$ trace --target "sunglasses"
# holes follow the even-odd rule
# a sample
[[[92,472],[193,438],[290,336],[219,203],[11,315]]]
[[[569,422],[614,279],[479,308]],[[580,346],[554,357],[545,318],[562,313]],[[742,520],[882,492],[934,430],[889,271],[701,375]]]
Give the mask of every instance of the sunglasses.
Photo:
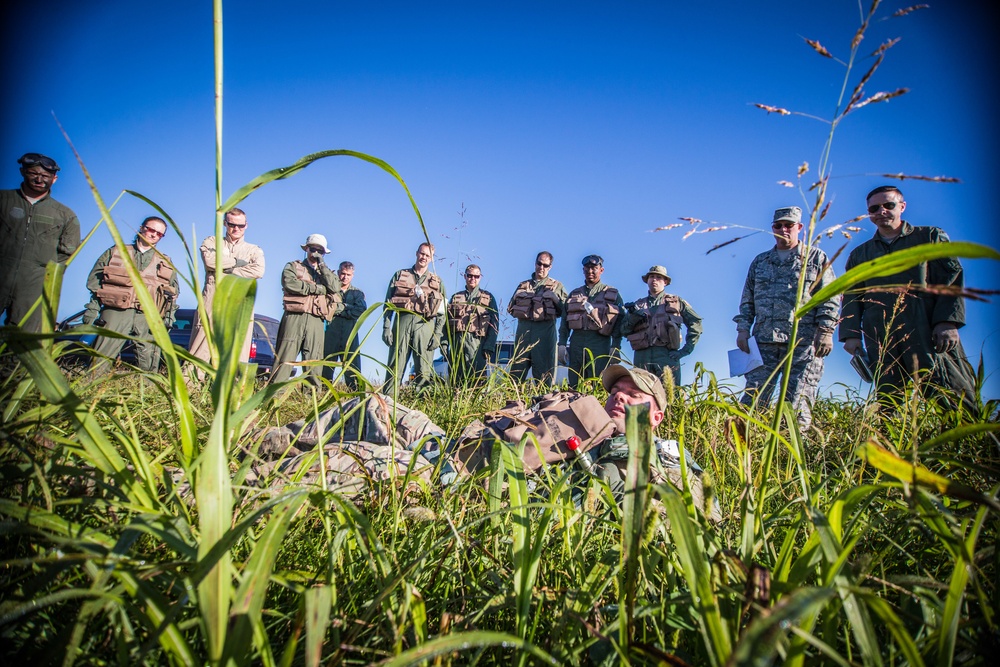
[[[479,279],[481,278],[481,274],[473,274],[467,273],[466,272],[465,277],[469,279]]]
[[[882,208],[891,211],[895,209],[898,203],[894,201],[890,201],[868,206],[868,213],[873,214],[877,212]]]
[[[162,237],[165,235],[165,231],[161,231],[147,227],[143,227],[140,231],[144,232],[148,234],[153,234],[158,237]]]
[[[46,156],[36,153],[27,153],[18,159],[18,163],[26,167],[38,165],[50,172],[56,172],[61,170],[54,160]]]
[[[241,229],[245,228],[247,224],[238,224],[226,222],[225,225],[230,228]]]
[[[783,229],[781,228],[787,229],[795,227],[799,223],[791,222],[776,222],[772,223],[772,228],[775,229]]]
[[[308,246],[307,249],[308,252],[317,252],[325,254],[325,248],[320,247],[316,246]]]
[[[544,263],[536,260],[535,265],[544,268],[549,268],[551,267],[551,263]]]

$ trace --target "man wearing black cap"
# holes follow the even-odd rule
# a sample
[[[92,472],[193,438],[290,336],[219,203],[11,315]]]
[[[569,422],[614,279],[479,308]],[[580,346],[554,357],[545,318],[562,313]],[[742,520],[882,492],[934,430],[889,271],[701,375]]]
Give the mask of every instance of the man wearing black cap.
[[[604,270],[602,257],[588,254],[582,261],[585,284],[571,292],[566,302],[566,314],[560,326],[559,345],[560,361],[566,358],[566,347],[568,342],[569,381],[572,388],[576,389],[583,378],[599,377],[613,357],[617,359],[620,354],[621,334],[621,316],[624,305],[618,290],[601,282]]]
[[[18,160],[23,181],[19,189],[0,191],[0,317],[5,316],[5,324],[19,324],[42,293],[46,266],[49,261],[64,263],[80,244],[80,225],[74,212],[51,197],[50,191],[58,176],[59,166],[49,157],[36,153],[27,153]],[[39,331],[41,324],[41,309],[36,309],[28,319],[23,322],[23,328],[28,331]]]

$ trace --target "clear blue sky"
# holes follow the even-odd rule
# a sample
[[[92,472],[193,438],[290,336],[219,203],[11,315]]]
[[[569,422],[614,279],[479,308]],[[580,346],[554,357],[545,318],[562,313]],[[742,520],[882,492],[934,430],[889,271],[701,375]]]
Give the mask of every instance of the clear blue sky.
[[[361,3],[229,1],[225,7],[224,198],[254,176],[322,149],[348,148],[383,158],[406,179],[438,248],[437,269],[452,293],[469,258],[482,266],[486,287],[505,305],[516,283],[529,275],[536,250],[547,249],[555,254],[553,274],[571,289],[582,283],[580,259],[593,251],[605,256],[605,279],[631,301],[646,292],[639,278],[651,264],[665,264],[674,279],[670,290],[687,299],[704,318],[705,334],[683,371],[688,382],[698,360],[725,378],[740,293],[750,260],[773,244],[764,232],[707,255],[711,247],[742,233],[731,229],[682,239],[684,230],[651,233],[683,216],[766,230],[774,208],[813,201],[776,182],[795,179],[797,165],[809,162],[811,183],[830,127],[811,118],[770,116],[751,105],[758,102],[830,118],[845,71],[839,63],[816,54],[802,38],[816,39],[842,59],[869,0],[742,2]],[[124,189],[136,190],[165,207],[195,247],[212,231],[214,203],[212,12],[210,2],[77,2],[53,0],[42,6],[25,3],[4,10],[3,81],[8,92],[0,146],[0,183],[17,187],[17,156],[31,150],[52,155],[64,167],[53,194],[76,211],[86,234],[100,219],[95,204],[52,115],[58,116],[109,203]],[[891,173],[954,176],[961,184],[902,182],[909,222],[943,226],[953,238],[999,246],[991,193],[997,181],[995,24],[981,2],[951,1],[870,26],[852,85],[872,61],[866,56],[889,38],[901,37],[867,87],[870,93],[908,87],[910,94],[855,111],[837,130],[832,154],[831,207],[823,228],[864,213],[864,194]],[[241,206],[249,215],[248,239],[265,248],[268,270],[259,287],[257,311],[277,317],[281,314],[280,271],[311,232],[325,233],[332,247],[331,264],[350,258],[370,302],[379,301],[394,270],[411,265],[421,232],[403,191],[391,177],[367,163],[335,157],[252,194]],[[997,304],[970,303],[963,339],[971,357],[986,354],[990,396],[1000,396]],[[84,276],[111,239],[103,225],[69,269],[60,312],[71,315],[88,299]],[[823,391],[861,386],[839,345],[828,361]],[[966,261],[966,284],[987,290],[1000,287],[997,263]],[[128,197],[114,211],[116,222],[130,234],[150,209]],[[873,234],[866,220],[859,234],[822,241],[829,255],[846,241],[853,247]],[[161,246],[178,261],[185,251],[172,232]],[[374,334],[364,351],[382,360],[386,350]],[[913,2],[889,2],[879,11],[882,18]],[[180,303],[194,305],[189,289]],[[842,273],[846,250],[834,267]]]

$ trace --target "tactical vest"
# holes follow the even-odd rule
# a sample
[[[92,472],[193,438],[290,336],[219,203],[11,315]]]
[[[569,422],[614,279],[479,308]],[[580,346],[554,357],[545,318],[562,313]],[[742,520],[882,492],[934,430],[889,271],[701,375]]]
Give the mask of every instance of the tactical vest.
[[[411,269],[403,269],[392,287],[392,295],[389,300],[395,306],[418,313],[426,319],[430,319],[442,312],[444,303],[444,296],[441,290],[441,280],[435,273],[428,274],[426,280],[418,286],[416,279],[416,275]]]
[[[556,463],[575,456],[566,446],[567,439],[575,435],[581,440],[580,451],[590,450],[612,435],[616,427],[598,399],[592,396],[571,392],[554,392],[536,399],[530,408],[524,401],[510,401],[503,409],[486,415],[482,421],[473,422],[461,433],[457,458],[467,470],[473,471],[488,464],[493,440],[497,439],[517,444],[527,432],[534,436],[525,446],[522,458],[526,472],[533,472],[545,464]]]
[[[684,323],[681,314],[681,302],[679,297],[666,293],[661,303],[649,310],[649,297],[641,298],[636,304],[638,310],[646,311],[648,316],[646,320],[638,324],[631,333],[626,336],[635,352],[653,347],[664,347],[669,350],[678,350],[681,346],[680,326]]]
[[[141,309],[132,280],[128,273],[124,260],[116,246],[113,251],[108,265],[104,267],[100,288],[95,293],[102,306],[119,309]],[[177,289],[170,284],[174,271],[167,258],[158,253],[144,270],[140,271],[140,277],[154,300],[160,316],[166,315],[178,293]]]
[[[566,306],[566,321],[570,329],[595,331],[605,336],[610,336],[614,327],[615,321],[620,312],[620,308],[615,304],[619,294],[616,288],[609,287],[598,293],[591,302],[588,298],[589,288],[583,286],[570,293]],[[591,304],[589,309],[586,304]]]
[[[327,321],[332,321],[335,316],[344,310],[345,306],[342,293],[338,291],[321,295],[316,294],[302,295],[294,295],[285,291],[283,297],[283,305],[286,312],[295,314],[303,313],[319,317]],[[305,265],[301,262],[293,262],[296,278],[305,283],[317,284]]]
[[[479,338],[485,337],[489,333],[490,325],[490,314],[489,307],[491,299],[491,293],[481,290],[476,301],[469,302],[465,291],[454,294],[448,307],[449,320],[452,330],[459,333],[466,333]]]
[[[558,318],[560,314],[560,300],[554,289],[556,281],[547,277],[538,288],[533,287],[533,281],[529,280],[520,283],[510,301],[508,311],[515,319],[530,321],[552,321]]]

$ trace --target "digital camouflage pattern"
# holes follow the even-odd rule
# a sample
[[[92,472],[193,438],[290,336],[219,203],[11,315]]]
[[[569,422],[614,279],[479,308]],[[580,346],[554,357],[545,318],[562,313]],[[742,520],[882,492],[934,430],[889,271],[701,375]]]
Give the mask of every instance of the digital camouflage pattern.
[[[739,313],[734,319],[738,332],[751,331],[761,351],[763,365],[747,374],[746,391],[740,401],[749,406],[757,395],[760,407],[768,404],[775,385],[766,381],[781,364],[787,354],[797,301],[796,296],[800,274],[805,271],[804,301],[834,280],[833,270],[826,266],[828,260],[826,254],[813,246],[805,259],[805,244],[801,243],[785,253],[780,253],[776,247],[755,257],[750,266],[741,299]],[[817,328],[833,330],[837,323],[840,300],[836,295],[823,302],[804,316],[799,324],[797,345],[789,378],[789,389],[787,398],[796,409],[799,425],[806,429],[811,423],[811,406],[823,372],[823,359],[816,356],[812,344]]]

